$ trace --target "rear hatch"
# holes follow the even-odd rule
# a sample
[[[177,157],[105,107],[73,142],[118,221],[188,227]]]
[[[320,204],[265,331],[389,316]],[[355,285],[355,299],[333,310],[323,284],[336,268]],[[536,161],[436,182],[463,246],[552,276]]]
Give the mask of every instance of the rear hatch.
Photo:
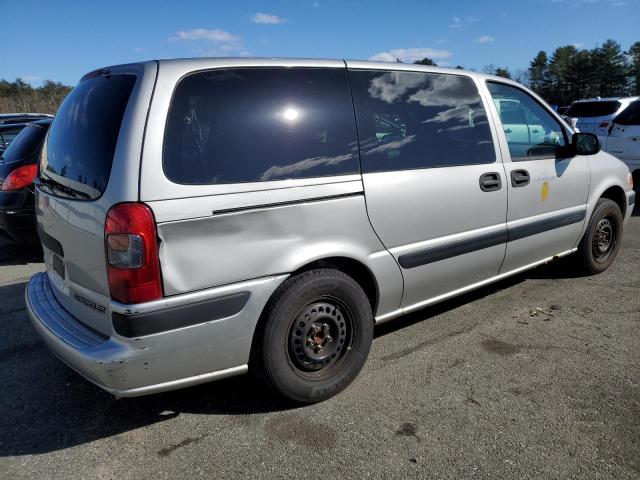
[[[604,100],[600,101],[592,101],[576,102],[569,108],[565,114],[566,117],[578,119],[576,125],[580,132],[591,133],[598,135],[607,135],[609,123],[621,106],[621,102],[614,100]]]
[[[36,203],[39,234],[44,247],[46,268],[54,294],[63,307],[81,322],[108,336],[112,331],[109,308],[109,287],[105,260],[104,229],[106,214],[112,205],[119,202],[137,200],[137,191],[128,193],[121,186],[132,183],[111,178],[115,175],[114,156],[125,162],[122,145],[123,126],[132,115],[130,101],[139,76],[129,70],[120,71],[116,69],[94,72],[84,77],[63,102],[51,126],[41,155],[39,177],[36,181]],[[132,160],[139,162],[139,153]]]

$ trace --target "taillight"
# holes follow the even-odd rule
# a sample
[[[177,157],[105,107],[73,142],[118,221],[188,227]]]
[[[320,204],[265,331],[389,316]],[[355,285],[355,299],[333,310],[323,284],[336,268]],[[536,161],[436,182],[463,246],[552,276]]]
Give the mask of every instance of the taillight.
[[[37,165],[26,165],[13,170],[4,180],[0,188],[1,191],[13,191],[25,188],[32,184],[37,174]]]
[[[603,129],[608,127],[609,123],[608,121],[602,121],[599,126],[599,128],[603,128]]]
[[[157,235],[154,216],[151,210],[147,205],[140,203],[123,203],[114,206],[109,210],[105,224],[105,240],[107,271],[111,298],[120,302],[129,304],[149,301],[158,299],[162,297],[162,290],[158,254]]]

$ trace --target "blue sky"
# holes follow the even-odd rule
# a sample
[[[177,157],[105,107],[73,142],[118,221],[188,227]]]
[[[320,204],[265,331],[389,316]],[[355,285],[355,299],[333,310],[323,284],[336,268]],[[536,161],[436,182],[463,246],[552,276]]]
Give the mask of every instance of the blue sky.
[[[269,2],[197,0],[149,1],[145,0],[67,1],[6,0],[0,7],[3,19],[0,31],[0,41],[4,48],[0,65],[0,78],[12,80],[19,76],[35,85],[47,78],[74,85],[83,74],[98,67],[157,58],[208,56],[270,56],[375,59],[399,57],[405,62],[428,56],[445,66],[461,65],[480,70],[486,65],[507,66],[511,69],[526,68],[531,58],[542,48],[549,53],[557,46],[571,44],[590,49],[608,38],[616,39],[625,49],[640,38],[640,0],[634,0],[419,1],[385,0],[278,0]]]

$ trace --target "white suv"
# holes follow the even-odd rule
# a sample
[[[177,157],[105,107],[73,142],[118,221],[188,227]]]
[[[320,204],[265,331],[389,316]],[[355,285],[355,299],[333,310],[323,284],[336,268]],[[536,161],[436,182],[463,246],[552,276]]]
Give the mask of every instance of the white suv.
[[[606,151],[616,156],[626,163],[630,170],[636,175],[640,174],[640,99],[629,105],[622,113],[613,120],[610,134],[602,143]]]
[[[618,115],[634,101],[639,99],[640,97],[626,97],[624,98],[616,97],[614,98],[602,98],[579,100],[573,103],[569,109],[565,112],[564,116],[581,132],[593,133],[601,137],[606,137],[610,126],[613,119]]]

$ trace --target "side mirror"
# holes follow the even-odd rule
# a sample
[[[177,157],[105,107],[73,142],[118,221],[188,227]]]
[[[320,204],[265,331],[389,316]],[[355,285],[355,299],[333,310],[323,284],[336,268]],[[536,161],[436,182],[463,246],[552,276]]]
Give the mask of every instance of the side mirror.
[[[598,138],[595,134],[589,133],[574,133],[572,137],[572,144],[576,155],[593,155],[598,153],[601,149],[600,143]]]

